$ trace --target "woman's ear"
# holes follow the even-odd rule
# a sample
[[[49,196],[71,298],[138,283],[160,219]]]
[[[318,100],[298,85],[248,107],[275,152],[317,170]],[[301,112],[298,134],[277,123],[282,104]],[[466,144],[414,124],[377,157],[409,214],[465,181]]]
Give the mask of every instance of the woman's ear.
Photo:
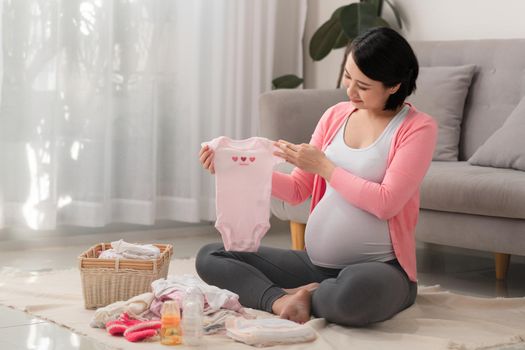
[[[389,92],[391,95],[396,93],[399,89],[401,85],[401,83],[399,83],[394,86],[389,88]]]

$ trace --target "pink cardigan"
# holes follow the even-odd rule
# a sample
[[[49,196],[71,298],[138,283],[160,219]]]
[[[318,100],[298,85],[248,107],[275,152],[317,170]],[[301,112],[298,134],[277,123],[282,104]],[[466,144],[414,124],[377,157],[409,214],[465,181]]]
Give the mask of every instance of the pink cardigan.
[[[411,104],[407,116],[394,135],[389,153],[386,172],[382,183],[371,182],[354,175],[342,168],[336,167],[332,174],[330,185],[344,197],[351,204],[370,213],[383,220],[387,220],[391,239],[396,257],[412,282],[416,280],[416,262],[414,234],[419,212],[419,187],[430,165],[437,138],[437,125],[431,117],[417,110]],[[312,195],[310,213],[325,193],[326,185],[325,180],[320,176],[295,168],[290,175],[274,171],[272,179],[272,195],[293,205],[301,203]],[[346,119],[349,114],[356,110],[352,103],[347,101],[338,104],[328,109],[319,121],[309,143],[324,151]]]

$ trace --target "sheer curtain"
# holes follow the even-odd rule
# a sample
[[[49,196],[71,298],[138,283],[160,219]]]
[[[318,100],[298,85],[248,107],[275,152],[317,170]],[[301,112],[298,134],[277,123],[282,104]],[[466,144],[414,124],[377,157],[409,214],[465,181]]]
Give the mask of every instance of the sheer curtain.
[[[201,170],[197,157],[201,142],[220,135],[243,139],[257,134],[257,100],[261,92],[270,90],[272,78],[285,73],[302,74],[301,42],[306,12],[306,0],[35,0],[0,0],[0,42],[3,48],[0,57],[0,227],[27,226],[33,229],[52,229],[61,224],[95,227],[114,222],[153,224],[158,218],[190,222],[214,219],[213,177]]]

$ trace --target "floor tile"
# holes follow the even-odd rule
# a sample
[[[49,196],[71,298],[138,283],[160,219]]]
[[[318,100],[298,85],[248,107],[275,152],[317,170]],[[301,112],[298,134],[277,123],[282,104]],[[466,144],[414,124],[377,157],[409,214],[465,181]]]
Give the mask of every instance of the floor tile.
[[[39,319],[19,310],[16,310],[0,305],[0,328],[24,325],[26,325],[45,322],[43,320]]]
[[[9,344],[12,348],[2,348],[2,350],[23,350],[27,349],[36,350],[75,350],[79,349],[86,350],[112,350],[113,348],[94,341],[91,339],[72,332],[67,329],[48,322],[34,324],[0,329],[0,339]]]

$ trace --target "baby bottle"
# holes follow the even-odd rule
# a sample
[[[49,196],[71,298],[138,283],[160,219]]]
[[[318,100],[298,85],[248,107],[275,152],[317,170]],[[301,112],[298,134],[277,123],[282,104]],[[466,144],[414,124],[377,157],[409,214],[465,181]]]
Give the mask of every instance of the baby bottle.
[[[203,314],[204,298],[199,288],[191,287],[186,290],[186,294],[183,301],[182,322],[182,326],[183,344],[191,346],[196,346],[201,344],[203,331]]]
[[[163,303],[161,311],[161,331],[160,329],[161,344],[166,345],[178,345],[182,343],[181,331],[180,324],[180,312],[179,307],[176,301],[170,300]]]

